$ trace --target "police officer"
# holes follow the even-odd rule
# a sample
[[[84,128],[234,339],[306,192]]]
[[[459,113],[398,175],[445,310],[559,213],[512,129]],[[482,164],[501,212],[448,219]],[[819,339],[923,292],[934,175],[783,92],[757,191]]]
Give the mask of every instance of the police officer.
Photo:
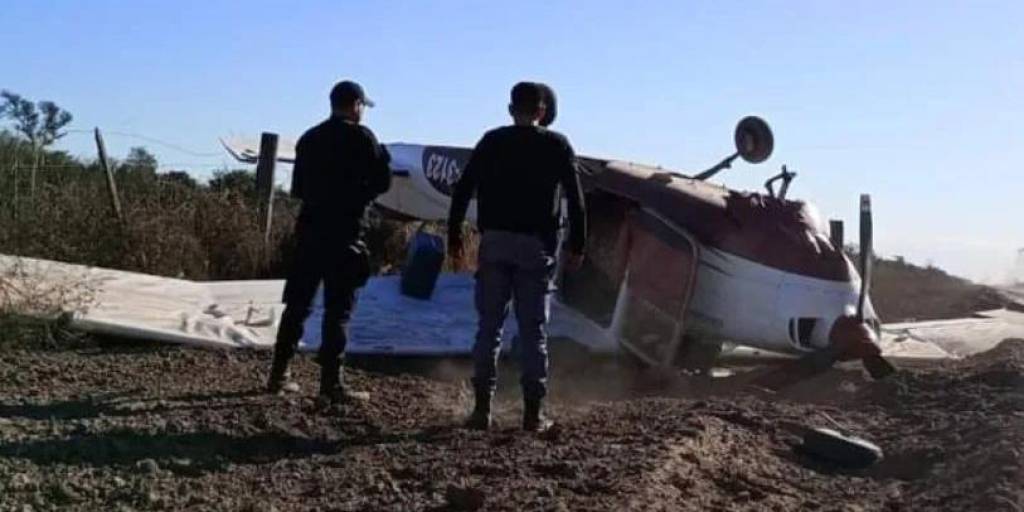
[[[296,253],[284,290],[285,309],[282,316],[275,346],[273,365],[267,386],[270,392],[297,391],[299,386],[289,381],[288,364],[303,333],[303,327],[319,284],[323,282],[324,306],[322,341],[317,359],[321,367],[319,396],[327,402],[369,398],[365,393],[356,393],[344,386],[341,374],[342,359],[347,341],[347,326],[356,303],[356,290],[365,284],[369,274],[369,255],[362,240],[365,212],[370,202],[390,188],[389,156],[370,129],[360,124],[365,108],[373,106],[360,85],[351,81],[341,81],[330,91],[331,117],[302,134],[296,146],[296,157],[293,169],[292,194],[303,201],[295,230],[297,241]]]
[[[496,371],[503,324],[512,301],[518,322],[521,355],[521,383],[524,401],[523,429],[530,431],[544,431],[553,423],[543,415],[542,404],[547,391],[548,357],[546,345],[549,298],[555,266],[561,199],[563,193],[568,206],[569,238],[563,249],[568,270],[578,268],[582,260],[585,238],[585,219],[582,193],[576,172],[574,151],[565,136],[538,125],[546,110],[544,85],[521,81],[512,88],[509,108],[514,124],[488,131],[478,143],[454,189],[449,217],[449,252],[458,260],[463,254],[462,224],[470,199],[476,194],[480,241],[476,287],[476,305],[479,317],[479,326],[473,351],[475,406],[467,422],[466,427],[485,430],[491,426],[491,401],[496,385]]]

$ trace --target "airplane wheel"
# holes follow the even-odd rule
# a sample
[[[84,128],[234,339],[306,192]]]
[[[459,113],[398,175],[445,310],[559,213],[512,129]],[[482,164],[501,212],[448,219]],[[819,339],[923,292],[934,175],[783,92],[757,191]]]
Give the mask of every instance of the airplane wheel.
[[[557,116],[557,97],[553,89],[547,84],[539,83],[542,89],[545,97],[545,102],[547,105],[547,109],[545,113],[544,118],[540,120],[539,124],[544,127],[550,126],[555,120]]]
[[[850,468],[862,468],[872,465],[883,458],[883,452],[877,445],[860,438],[844,435],[834,430],[825,428],[814,428],[806,432],[803,438],[803,444],[798,446],[799,451],[808,455]]]

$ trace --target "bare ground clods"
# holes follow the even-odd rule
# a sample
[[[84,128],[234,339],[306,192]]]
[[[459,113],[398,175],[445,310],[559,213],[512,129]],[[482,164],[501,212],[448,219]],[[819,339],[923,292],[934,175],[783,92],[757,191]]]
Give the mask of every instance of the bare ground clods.
[[[457,428],[470,399],[461,379],[468,373],[457,364],[414,371],[401,362],[377,361],[348,375],[354,386],[373,393],[370,404],[322,410],[310,398],[317,368],[306,357],[297,360],[296,375],[307,386],[303,394],[281,397],[258,393],[268,362],[266,354],[213,352],[161,346],[93,346],[56,351],[10,350],[0,353],[0,510],[100,509],[107,510],[755,510],[1018,510],[1024,506],[1024,341],[1016,339],[972,359],[907,370],[886,382],[870,383],[857,371],[841,368],[772,397],[745,388],[746,375],[711,383],[672,377],[650,382],[608,362],[555,355],[552,412],[560,422],[556,432],[540,437],[518,432],[518,391],[506,384],[499,405],[499,429],[485,434]],[[849,471],[793,453],[801,425],[828,426],[833,422],[884,447],[886,459],[868,470]]]

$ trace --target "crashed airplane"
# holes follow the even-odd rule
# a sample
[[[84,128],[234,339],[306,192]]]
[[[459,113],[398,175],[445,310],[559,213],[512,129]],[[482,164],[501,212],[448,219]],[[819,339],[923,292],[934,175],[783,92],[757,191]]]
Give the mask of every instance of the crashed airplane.
[[[651,365],[707,369],[724,347],[743,346],[813,358],[823,368],[842,360],[861,359],[871,374],[880,377],[892,371],[877,343],[880,325],[869,298],[871,231],[870,198],[862,196],[861,266],[869,278],[864,280],[841,248],[834,245],[812,206],[784,197],[795,174],[785,169],[766,183],[767,194],[738,192],[706,181],[739,158],[755,164],[767,160],[773,149],[773,133],[761,118],[747,116],[735,129],[736,152],[707,171],[691,176],[639,164],[586,157],[577,160],[588,207],[589,236],[584,267],[576,273],[558,273],[559,287],[552,324],[559,324],[558,311],[573,311],[573,332],[562,333],[591,345],[618,346]],[[394,179],[391,191],[377,199],[380,210],[395,217],[422,220],[445,220],[453,186],[470,155],[470,148],[388,143]],[[255,163],[259,149],[236,140],[222,142],[238,161]],[[294,158],[288,150],[278,159],[290,163]]]
[[[577,159],[587,202],[590,231],[584,267],[575,273],[559,273],[559,290],[552,302],[550,336],[571,339],[594,352],[625,353],[658,367],[706,370],[720,357],[796,357],[815,373],[841,360],[859,359],[878,378],[893,370],[886,360],[955,358],[990,348],[1006,337],[1024,337],[1024,314],[1000,310],[968,319],[880,325],[869,298],[871,235],[870,202],[862,197],[861,236],[863,279],[851,260],[827,236],[826,229],[810,205],[785,198],[793,174],[785,169],[766,183],[766,194],[734,191],[706,181],[739,158],[756,164],[768,158],[774,145],[770,129],[760,118],[746,118],[736,127],[736,152],[706,171],[690,176],[640,164],[585,157]],[[118,336],[206,347],[264,349],[272,348],[282,307],[282,280],[199,282],[48,261],[0,255],[0,271],[17,296],[54,297],[65,306],[64,319],[75,329]],[[470,354],[476,326],[472,276],[459,273],[441,275],[429,301],[400,294],[400,275],[376,276],[361,290],[360,303],[352,320],[349,354],[443,356]],[[393,187],[377,203],[379,211],[403,219],[442,220],[447,217],[451,188],[470,155],[470,148],[396,143],[386,145],[392,156]],[[238,161],[253,163],[258,159],[258,143],[236,139],[222,142]],[[320,345],[320,296],[299,347],[313,351]],[[66,305],[67,290],[85,288],[88,301]],[[293,162],[294,148],[282,143],[278,160]],[[503,344],[506,349],[513,345],[514,321],[509,318]],[[37,316],[53,317],[53,311],[38,311]]]

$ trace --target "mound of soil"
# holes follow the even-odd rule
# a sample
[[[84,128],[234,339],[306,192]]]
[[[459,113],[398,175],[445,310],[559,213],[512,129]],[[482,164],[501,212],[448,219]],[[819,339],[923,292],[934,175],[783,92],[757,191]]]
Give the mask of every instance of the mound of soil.
[[[1007,307],[1021,308],[1020,298],[1004,291],[973,283],[967,280],[951,275],[940,269],[932,267],[920,267],[901,260],[878,259],[875,264],[871,293],[872,302],[883,321],[888,322],[918,321],[969,317],[976,312]]]
[[[354,387],[372,392],[371,403],[327,409],[317,408],[310,389],[295,396],[271,396],[258,392],[269,362],[265,354],[213,352],[162,346],[94,346],[55,351],[11,350],[0,352],[0,510],[13,510],[476,510],[1015,510],[1023,506],[1024,390],[1021,385],[1024,341],[1007,341],[990,353],[959,362],[906,370],[887,382],[869,383],[858,370],[838,369],[772,397],[745,388],[748,374],[711,382],[674,376],[641,375],[608,360],[555,353],[551,408],[560,425],[550,434],[535,437],[516,430],[520,409],[514,369],[505,367],[497,430],[481,434],[457,428],[470,403],[464,362],[365,360],[347,376]],[[867,470],[849,471],[793,452],[801,426],[835,426],[882,445],[886,459]],[[307,358],[296,360],[295,376],[311,388],[318,368]]]

